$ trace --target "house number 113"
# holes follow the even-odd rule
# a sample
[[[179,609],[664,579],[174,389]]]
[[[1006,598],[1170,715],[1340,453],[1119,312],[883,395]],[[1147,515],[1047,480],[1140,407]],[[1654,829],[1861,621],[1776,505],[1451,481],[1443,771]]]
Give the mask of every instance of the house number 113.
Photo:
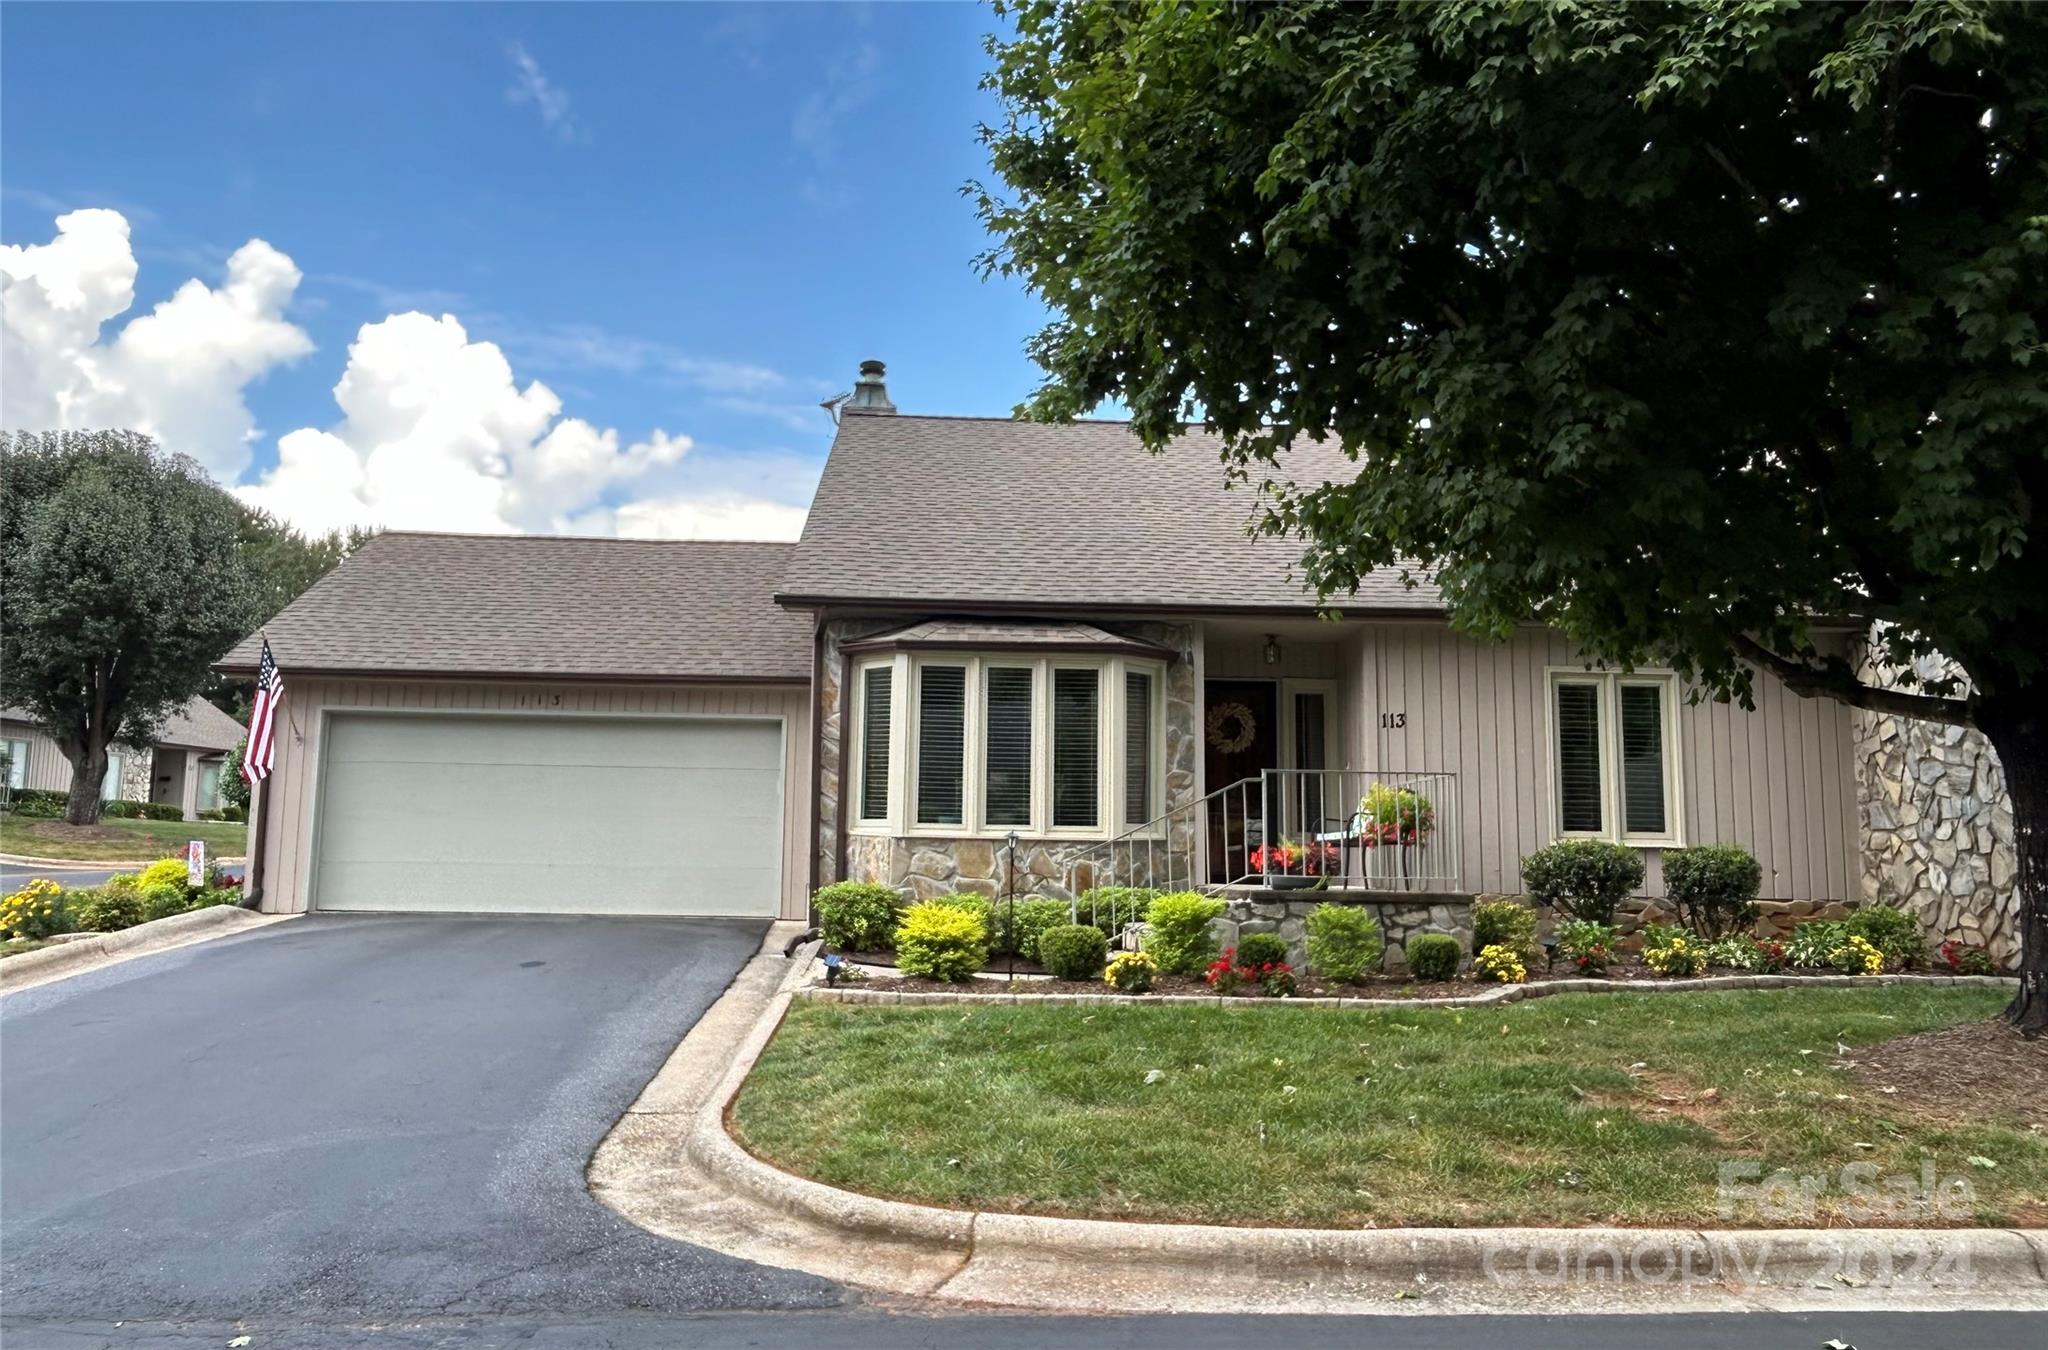
[[[1399,712],[1381,712],[1380,717],[1380,725],[1384,728],[1405,728],[1407,719],[1405,711]]]

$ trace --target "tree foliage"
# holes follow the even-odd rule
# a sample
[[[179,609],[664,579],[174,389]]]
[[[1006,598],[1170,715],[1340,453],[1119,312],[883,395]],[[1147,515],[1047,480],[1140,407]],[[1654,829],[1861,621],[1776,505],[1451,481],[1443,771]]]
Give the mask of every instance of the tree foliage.
[[[1403,567],[1438,581],[1457,625],[1495,637],[1532,618],[1564,630],[1597,662],[1671,662],[1708,693],[1748,701],[1754,669],[1863,707],[1979,725],[1998,748],[2015,804],[2029,1029],[2048,1026],[2048,576],[2039,534],[2048,480],[2048,10],[1967,0],[1881,4],[1494,2],[1179,6],[1033,0],[998,7],[1015,28],[989,44],[1004,118],[983,132],[1002,186],[973,190],[996,241],[984,265],[1022,277],[1056,312],[1031,349],[1049,376],[1028,411],[1058,419],[1119,399],[1154,449],[1202,417],[1238,474],[1276,485],[1263,528],[1303,536],[1305,576],[1337,607],[1367,570]],[[1303,439],[1338,443],[1358,466],[1349,481],[1288,484],[1286,448]],[[1889,678],[1866,683],[1828,627],[1868,634]]]
[[[1675,660],[1716,690],[1744,694],[1752,662],[1852,697],[1850,675],[1811,640],[1815,617],[1880,620],[1894,662],[1943,650],[1990,696],[2041,676],[2044,645],[2014,650],[2010,634],[2048,621],[2032,519],[2048,496],[2048,355],[2039,326],[2048,296],[2048,17],[2022,6],[1713,4],[1148,6],[1030,3],[1014,7],[1015,37],[992,45],[1007,120],[985,133],[1008,195],[981,198],[998,242],[987,264],[1022,276],[1058,313],[1033,346],[1049,377],[1032,410],[1061,418],[1119,398],[1154,447],[1199,414],[1249,472],[1298,438],[1333,439],[1358,458],[1357,479],[1289,493],[1267,526],[1306,533],[1308,578],[1338,603],[1365,570],[1408,564],[1439,579],[1459,623],[1495,635],[1534,617],[1566,629],[1598,660]],[[1900,702],[1923,715],[1968,717],[1966,706]]]
[[[162,454],[148,437],[129,432],[0,433],[0,609],[0,701],[26,708],[53,737],[74,766],[68,819],[80,824],[97,820],[108,746],[115,741],[141,746],[153,743],[165,717],[203,686],[211,664],[256,621],[260,595],[240,552],[241,510],[186,457]]]

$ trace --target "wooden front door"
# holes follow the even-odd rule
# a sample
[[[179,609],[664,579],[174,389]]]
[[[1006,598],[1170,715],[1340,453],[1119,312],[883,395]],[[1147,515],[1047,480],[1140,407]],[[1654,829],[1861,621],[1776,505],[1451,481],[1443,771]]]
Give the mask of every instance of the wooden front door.
[[[1266,770],[1278,767],[1279,740],[1277,690],[1275,682],[1252,680],[1213,680],[1205,683],[1203,734],[1206,791],[1213,792],[1246,779],[1257,779]],[[1264,842],[1261,797],[1256,781],[1209,804],[1209,860],[1211,881],[1228,882],[1256,870],[1250,863],[1248,853]]]

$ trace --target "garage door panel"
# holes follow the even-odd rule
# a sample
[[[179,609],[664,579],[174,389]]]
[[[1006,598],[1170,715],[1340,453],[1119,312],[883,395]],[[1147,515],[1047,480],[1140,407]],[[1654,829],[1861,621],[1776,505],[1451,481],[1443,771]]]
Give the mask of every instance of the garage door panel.
[[[783,803],[781,725],[761,721],[341,714],[330,719],[319,794],[314,904],[324,909],[601,913],[772,914],[778,911]]]

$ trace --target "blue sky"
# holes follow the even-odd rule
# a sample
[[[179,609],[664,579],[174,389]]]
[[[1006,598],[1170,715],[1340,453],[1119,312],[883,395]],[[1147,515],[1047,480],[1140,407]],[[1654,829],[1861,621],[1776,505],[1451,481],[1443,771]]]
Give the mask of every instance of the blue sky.
[[[973,129],[994,110],[977,85],[993,15],[978,5],[386,5],[119,6],[8,4],[0,69],[0,242],[25,248],[51,244],[62,212],[109,207],[126,219],[136,269],[133,304],[98,329],[102,347],[191,279],[225,290],[233,252],[257,238],[288,260],[262,293],[283,298],[250,341],[265,352],[186,374],[185,391],[231,382],[253,425],[236,432],[215,388],[204,417],[146,389],[152,377],[110,353],[82,377],[10,290],[10,378],[95,381],[97,406],[198,442],[233,434],[243,445],[198,454],[220,478],[257,485],[277,462],[279,436],[341,423],[335,392],[359,328],[408,311],[454,316],[470,341],[497,344],[519,391],[538,379],[561,400],[558,414],[616,434],[621,460],[658,428],[689,447],[648,450],[629,466],[583,472],[552,516],[545,499],[562,475],[498,486],[491,510],[515,528],[626,529],[607,509],[639,499],[806,501],[832,430],[816,400],[847,387],[860,358],[887,359],[894,398],[908,411],[1006,413],[1037,381],[1022,346],[1044,312],[1011,281],[982,281],[971,260],[987,241],[959,187],[987,169]],[[470,490],[423,473],[358,490],[401,524],[470,524],[475,511],[439,523],[427,498]],[[324,451],[336,458],[435,454],[366,411]],[[267,503],[322,525],[317,478]],[[543,420],[492,451],[517,461]],[[410,369],[426,362],[394,339],[389,360]],[[465,399],[430,381],[412,397]],[[181,354],[213,345],[203,335],[174,343]]]

